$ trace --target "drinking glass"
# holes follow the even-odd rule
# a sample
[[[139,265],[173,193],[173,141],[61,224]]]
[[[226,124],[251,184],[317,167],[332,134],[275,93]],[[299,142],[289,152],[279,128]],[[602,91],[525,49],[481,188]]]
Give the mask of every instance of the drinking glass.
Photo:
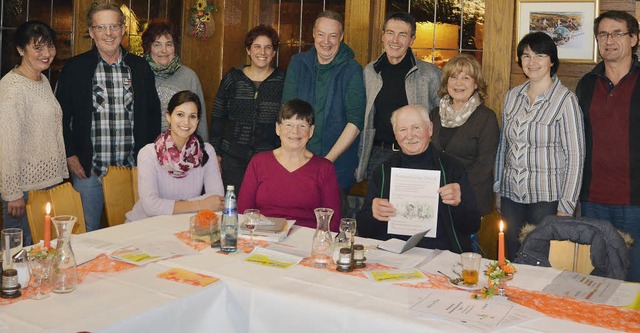
[[[12,267],[12,257],[17,253],[23,248],[23,233],[22,229],[18,228],[6,228],[1,231],[1,246],[3,258],[3,266],[5,269]]]
[[[260,220],[260,211],[257,209],[246,209],[244,212],[244,222],[245,228],[249,230],[250,232],[250,246],[254,246],[253,234],[255,229],[256,229],[259,224]]]
[[[348,240],[348,245],[350,248],[353,244],[355,240],[356,230],[356,220],[353,218],[342,218],[340,223],[339,230],[342,232],[344,232]]]
[[[44,292],[42,289],[42,281],[50,276],[53,259],[53,255],[29,255],[27,258],[31,274],[37,279],[36,289],[36,293],[29,295],[29,298],[38,300],[43,299],[49,297],[49,291],[47,288]]]
[[[471,252],[466,252],[461,254],[462,276],[464,285],[473,286],[478,283],[479,271],[481,256],[480,254]]]

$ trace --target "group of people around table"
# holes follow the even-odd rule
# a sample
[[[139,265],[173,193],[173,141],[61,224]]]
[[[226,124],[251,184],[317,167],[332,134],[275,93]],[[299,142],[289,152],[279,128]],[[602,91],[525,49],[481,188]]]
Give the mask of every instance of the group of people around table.
[[[416,37],[416,21],[409,13],[392,13],[386,18],[382,32],[383,54],[363,69],[356,61],[354,51],[345,44],[343,18],[332,10],[320,13],[313,26],[314,47],[293,57],[286,73],[272,65],[280,40],[274,28],[260,24],[247,32],[245,46],[250,64],[231,69],[222,79],[208,126],[201,84],[195,72],[180,63],[178,35],[170,21],[153,20],[142,35],[144,58],[131,54],[120,45],[125,32],[123,13],[112,4],[93,4],[86,17],[94,48],[69,60],[62,68],[54,95],[44,74],[55,57],[55,32],[42,22],[30,21],[18,27],[13,41],[23,60],[0,81],[0,189],[5,227],[23,228],[26,245],[31,242],[25,209],[29,191],[53,187],[70,176],[81,197],[88,231],[99,229],[104,202],[101,180],[111,166],[138,167],[139,200],[126,216],[129,222],[151,216],[223,209],[224,184],[236,186],[239,211],[257,207],[263,215],[288,218],[305,227],[315,227],[314,207],[330,207],[335,213],[329,227],[336,231],[345,212],[347,192],[356,181],[368,180],[366,200],[357,214],[359,236],[381,239],[409,237],[387,233],[387,221],[397,213],[389,198],[391,168],[441,170],[436,237],[423,239],[418,246],[462,252],[473,250],[473,235],[480,229],[481,217],[497,206],[507,223],[506,240],[509,259],[517,253],[519,229],[526,223],[537,224],[548,215],[574,215],[578,201],[582,199],[582,214],[611,222],[640,241],[640,182],[638,145],[640,132],[630,127],[640,121],[640,64],[637,58],[638,22],[626,12],[608,11],[596,18],[594,30],[602,62],[580,80],[575,94],[562,85],[556,74],[560,63],[556,45],[546,33],[534,32],[525,36],[517,46],[518,63],[528,80],[506,93],[500,130],[495,113],[484,104],[487,86],[477,59],[464,53],[450,59],[442,70],[417,58],[411,49]],[[640,243],[632,246],[629,280],[640,281]]]

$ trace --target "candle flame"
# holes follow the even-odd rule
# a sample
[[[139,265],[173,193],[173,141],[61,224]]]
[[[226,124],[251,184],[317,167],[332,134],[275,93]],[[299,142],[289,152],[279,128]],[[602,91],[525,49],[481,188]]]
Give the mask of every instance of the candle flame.
[[[46,205],[46,214],[49,215],[51,211],[51,204],[48,202]]]
[[[499,226],[499,231],[502,232],[503,232],[504,224],[502,220],[501,219]]]

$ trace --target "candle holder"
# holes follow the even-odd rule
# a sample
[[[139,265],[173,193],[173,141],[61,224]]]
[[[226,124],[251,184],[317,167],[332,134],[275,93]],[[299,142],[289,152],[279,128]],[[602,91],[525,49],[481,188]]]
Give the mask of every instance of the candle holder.
[[[487,276],[489,281],[488,286],[482,289],[479,294],[473,295],[477,299],[486,299],[495,295],[500,296],[507,296],[506,292],[507,282],[512,279],[516,271],[516,267],[508,260],[505,260],[505,264],[501,265],[497,261],[490,264],[483,274]]]

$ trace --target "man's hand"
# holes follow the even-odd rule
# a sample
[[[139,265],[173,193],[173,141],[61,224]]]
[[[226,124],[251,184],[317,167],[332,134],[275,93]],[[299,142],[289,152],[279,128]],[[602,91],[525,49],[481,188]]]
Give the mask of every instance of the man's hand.
[[[389,217],[394,217],[396,214],[396,210],[390,202],[386,199],[374,198],[372,204],[372,209],[373,217],[380,221],[389,221]]]
[[[461,201],[461,194],[460,185],[457,183],[452,183],[444,186],[438,189],[438,192],[440,195],[444,204],[447,204],[453,206],[458,206]]]
[[[25,211],[25,204],[24,197],[11,201],[7,202],[7,208],[8,212],[12,218],[20,218],[24,215]]]
[[[79,161],[77,155],[73,156],[69,157],[68,156],[67,161],[69,168],[73,174],[77,177],[81,179],[86,179],[87,177],[83,168]]]

